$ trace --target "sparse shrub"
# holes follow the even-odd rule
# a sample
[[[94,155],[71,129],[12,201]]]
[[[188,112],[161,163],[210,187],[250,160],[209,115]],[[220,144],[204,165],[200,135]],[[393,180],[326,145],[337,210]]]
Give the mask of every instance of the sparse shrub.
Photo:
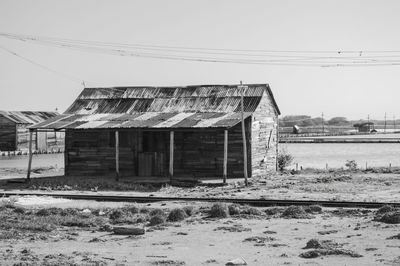
[[[261,216],[262,214],[262,213],[259,209],[252,207],[247,207],[249,208],[245,208],[243,211],[244,214],[252,215],[257,216]]]
[[[151,215],[149,216],[162,215],[160,216],[165,216],[165,214],[163,210],[161,209],[157,209],[159,208],[151,210],[149,214]]]
[[[232,204],[228,206],[229,215],[239,215],[240,213],[240,206],[236,204]]]
[[[109,215],[109,218],[113,220],[117,220],[123,218],[121,217],[125,216],[125,213],[120,209],[115,209],[114,211],[113,209]]]
[[[306,246],[302,249],[320,249],[329,248],[329,246],[325,243],[327,242],[322,242],[317,239],[310,239],[306,244]]]
[[[282,150],[278,155],[277,159],[278,165],[279,172],[280,171],[284,171],[286,168],[287,167],[293,163],[294,157],[285,150]]]
[[[40,216],[44,216],[55,215],[60,214],[62,211],[62,209],[58,208],[41,208],[43,209],[39,209],[36,213],[36,215]]]
[[[210,216],[214,218],[225,218],[229,217],[229,211],[227,205],[222,203],[215,203],[211,208],[210,212]]]
[[[357,170],[357,166],[358,166],[355,160],[347,160],[345,164],[345,166],[346,166],[348,170],[353,171]]]
[[[383,215],[383,216],[376,218],[376,220],[384,223],[391,224],[400,224],[400,211],[394,211],[392,212],[388,212],[384,214]]]
[[[377,214],[382,214],[394,211],[396,209],[391,205],[385,205],[381,207],[377,210]]]
[[[65,216],[61,222],[61,225],[65,226],[74,227],[72,226],[81,227],[87,227],[85,228],[92,227],[100,227],[106,224],[106,223],[105,219],[100,217],[88,218],[81,217],[75,216]]]
[[[67,208],[60,210],[60,213],[58,213],[62,216],[72,215],[76,215],[78,214],[78,210],[74,208]]]
[[[137,223],[144,223],[150,218],[146,215],[139,215],[138,217],[137,215],[136,222]]]
[[[25,212],[25,208],[19,207],[15,207],[14,210],[15,213],[20,214],[24,214]]]
[[[286,209],[285,209],[281,216],[284,218],[304,219],[312,218],[311,217],[311,216],[305,212],[304,208],[301,206],[290,206]]]
[[[139,213],[139,208],[137,206],[131,205],[133,206],[128,206],[126,207],[127,211],[128,211],[133,214],[135,214]]]
[[[283,210],[282,208],[274,207],[273,208],[269,208],[265,210],[265,213],[268,215],[273,216],[271,215],[276,215],[282,212]]]
[[[322,211],[322,207],[318,205],[312,205],[304,207],[304,210],[308,213],[321,213]]]
[[[186,213],[183,209],[177,208],[172,210],[171,210],[168,216],[167,220],[172,222],[176,222],[183,221],[186,217]]]
[[[194,213],[194,207],[192,206],[186,206],[184,207],[183,208],[183,209],[185,212],[187,216],[192,216]]]
[[[141,208],[139,212],[142,213],[149,213],[150,211],[150,209],[145,207],[143,208]]]
[[[151,217],[149,221],[149,225],[152,226],[153,226],[165,223],[165,219],[164,215],[155,215]]]

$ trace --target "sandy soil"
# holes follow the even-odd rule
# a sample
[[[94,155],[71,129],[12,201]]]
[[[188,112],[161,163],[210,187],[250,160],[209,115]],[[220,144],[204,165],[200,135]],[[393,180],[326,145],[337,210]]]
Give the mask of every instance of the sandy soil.
[[[213,180],[208,184],[185,188],[166,185],[161,187],[147,188],[144,192],[128,187],[128,183],[132,184],[129,178],[122,179],[117,183],[112,177],[105,180],[95,177],[91,179],[87,177],[75,177],[78,183],[73,182],[65,189],[63,184],[72,178],[60,176],[41,178],[51,174],[52,168],[49,173],[45,170],[39,173],[37,178],[29,185],[25,184],[9,184],[5,182],[1,183],[0,191],[20,191],[26,193],[30,191],[34,192],[39,190],[46,193],[71,193],[105,195],[165,196],[188,197],[215,197],[238,198],[271,199],[323,200],[344,201],[379,202],[400,202],[400,174],[396,173],[348,172],[318,172],[302,173],[294,175],[288,174],[278,174],[266,177],[250,179],[250,185],[246,188],[242,179],[228,180],[227,186],[215,186],[216,181],[221,184],[222,180]],[[79,180],[85,181],[84,187],[80,187]],[[101,187],[107,180],[107,187]],[[57,182],[57,185],[50,185]]]
[[[390,225],[373,221],[374,213],[369,210],[346,210],[324,208],[322,212],[312,214],[309,219],[286,219],[279,216],[257,215],[240,215],[222,219],[210,218],[202,210],[183,221],[152,227],[145,224],[135,225],[146,229],[146,234],[139,236],[118,236],[111,233],[72,227],[61,227],[44,235],[33,233],[27,238],[19,240],[1,240],[0,245],[0,265],[11,265],[18,263],[28,263],[19,265],[97,265],[225,265],[229,260],[241,258],[249,265],[400,265],[400,239],[386,239],[400,233],[400,224]],[[302,258],[298,255],[308,250],[303,249],[311,238],[334,241],[341,249],[354,251],[362,257],[353,257],[342,255],[328,255],[310,259]],[[179,202],[145,204],[149,208],[162,208],[166,209],[187,204]],[[197,210],[209,209],[211,205],[190,203]],[[63,207],[69,207],[64,203]]]

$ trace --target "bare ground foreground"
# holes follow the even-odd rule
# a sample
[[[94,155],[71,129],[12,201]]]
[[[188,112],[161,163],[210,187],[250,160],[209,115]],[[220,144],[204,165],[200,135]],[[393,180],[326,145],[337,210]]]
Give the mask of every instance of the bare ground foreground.
[[[400,210],[385,207],[377,211],[361,209],[329,209],[316,206],[309,207],[265,208],[255,208],[235,205],[174,202],[145,204],[99,203],[80,201],[64,201],[46,206],[33,204],[23,205],[24,198],[2,199],[0,214],[1,224],[0,265],[225,265],[231,260],[237,259],[251,265],[400,265]],[[120,235],[120,227],[139,229],[138,235]],[[24,202],[33,202],[36,198],[30,198]]]
[[[0,265],[241,265],[228,263],[245,263],[249,265],[400,265],[400,211],[386,206],[379,210],[308,207],[283,207],[255,208],[244,206],[189,202],[162,202],[147,204],[133,204],[61,200],[52,202],[52,198],[47,202],[35,197],[2,198],[0,213]],[[136,184],[126,177],[117,182],[112,178],[47,176],[57,174],[55,169],[37,169],[30,183],[12,183],[2,180],[0,184],[3,191],[75,193],[152,196],[203,197],[334,200],[400,202],[400,176],[397,169],[373,169],[369,171],[305,171],[293,174],[288,173],[259,178],[250,179],[250,185],[245,187],[242,180],[232,180],[225,186],[216,186],[213,182],[184,188],[167,185]],[[120,227],[129,228],[128,233],[134,232],[139,235],[120,235]],[[9,172],[3,168],[0,173]]]
[[[9,178],[15,178],[22,181],[26,170],[13,168],[0,168],[0,191],[36,191],[64,193],[93,193],[97,195],[126,195],[149,196],[206,197],[248,198],[257,199],[278,199],[311,200],[351,201],[372,202],[400,202],[400,169],[375,168],[364,171],[350,171],[337,169],[328,171],[310,170],[293,173],[277,174],[268,176],[249,179],[250,183],[248,187],[244,186],[243,179],[228,180],[227,186],[219,186],[223,180],[211,180],[201,184],[192,184],[188,187],[180,187],[163,184],[146,184],[134,183],[138,179],[125,177],[116,182],[114,177],[91,177],[83,176],[63,177],[63,168],[45,167],[33,169],[31,183],[10,183]]]

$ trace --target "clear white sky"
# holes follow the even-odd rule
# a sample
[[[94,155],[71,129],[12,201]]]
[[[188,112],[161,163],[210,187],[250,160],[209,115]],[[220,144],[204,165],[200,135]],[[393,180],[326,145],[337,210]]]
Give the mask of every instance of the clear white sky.
[[[400,1],[342,0],[329,1],[313,0],[240,1],[230,0],[201,0],[196,1],[182,0],[110,1],[98,0],[36,1],[0,0],[0,32],[111,42],[212,48],[290,50],[400,50]],[[174,61],[92,54],[21,42],[0,37],[0,44],[24,56],[58,71],[87,80],[87,86],[161,85],[220,84],[237,84],[241,79],[245,83],[269,83],[274,93],[283,115],[302,114],[317,116],[324,112],[326,117],[345,116],[352,119],[365,118],[370,114],[371,118],[382,119],[386,111],[390,119],[394,115],[400,119],[399,101],[400,97],[400,66],[323,68],[314,67],[272,66]],[[63,112],[82,90],[82,85],[32,65],[0,49],[0,110],[53,110],[57,107]]]

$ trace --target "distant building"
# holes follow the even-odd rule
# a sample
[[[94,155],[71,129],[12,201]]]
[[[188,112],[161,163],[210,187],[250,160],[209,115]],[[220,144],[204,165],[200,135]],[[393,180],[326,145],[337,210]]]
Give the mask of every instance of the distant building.
[[[243,143],[241,129],[241,98],[242,88],[236,85],[202,85],[182,87],[133,87],[85,88],[75,101],[64,114],[31,127],[32,130],[46,130],[61,129],[66,131],[65,154],[65,175],[118,175],[134,177],[185,177],[196,178],[211,177],[216,178],[225,175],[229,178],[244,176]],[[245,86],[244,103],[244,115],[246,136],[248,176],[264,175],[268,172],[276,170],[278,140],[277,135],[279,110],[268,84],[249,84]]]
[[[37,123],[42,122],[50,118],[57,116],[57,112],[22,111],[21,111],[0,111],[0,151],[19,151],[28,149],[29,135],[29,131],[27,127]],[[33,150],[42,151],[49,151],[52,149],[57,149],[63,146],[64,140],[63,133],[47,132],[41,132],[37,131],[33,136]]]
[[[354,127],[358,129],[358,132],[367,133],[376,132],[373,122],[362,122],[364,123],[360,123],[354,124]]]
[[[301,130],[299,126],[298,125],[294,125],[292,129],[293,129],[292,133],[294,134],[298,134],[301,133]]]

